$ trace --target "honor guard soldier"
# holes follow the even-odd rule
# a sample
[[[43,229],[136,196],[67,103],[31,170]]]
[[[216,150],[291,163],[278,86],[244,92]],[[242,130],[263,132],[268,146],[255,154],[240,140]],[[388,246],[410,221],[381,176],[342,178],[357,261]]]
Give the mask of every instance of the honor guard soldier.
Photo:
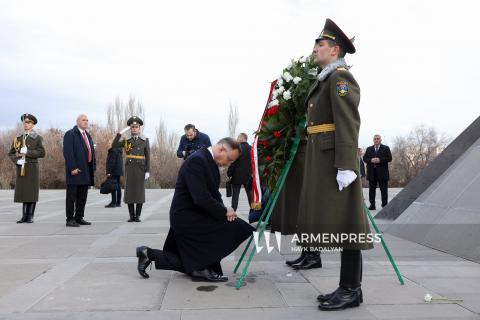
[[[45,150],[42,141],[42,137],[36,133],[33,129],[37,122],[37,118],[31,114],[25,113],[20,118],[23,123],[24,132],[14,138],[11,148],[9,152],[9,157],[16,166],[16,177],[14,198],[14,202],[23,203],[22,218],[16,223],[33,223],[33,218],[39,195],[39,174],[38,159],[45,157]]]
[[[360,98],[360,89],[344,59],[346,53],[354,54],[355,50],[353,43],[332,20],[327,19],[323,30],[315,42],[313,53],[314,62],[322,68],[306,99],[307,117],[307,131],[308,137],[305,158],[305,170],[303,180],[298,225],[300,234],[315,235],[314,239],[310,238],[312,248],[341,250],[341,261],[340,280],[338,289],[332,293],[318,296],[320,310],[337,310],[359,306],[363,299],[361,288],[362,270],[362,261],[361,250],[373,248],[373,239],[365,212],[360,179],[358,177],[359,164],[357,154],[360,117],[358,110]]]
[[[117,134],[112,144],[113,147],[122,147],[125,151],[126,156],[125,165],[125,192],[124,201],[128,206],[129,214],[130,218],[127,222],[140,222],[142,206],[145,201],[145,181],[150,177],[150,151],[149,140],[140,132],[144,122],[138,116],[134,116],[127,120],[127,127]],[[130,129],[126,136],[122,138],[122,134]]]

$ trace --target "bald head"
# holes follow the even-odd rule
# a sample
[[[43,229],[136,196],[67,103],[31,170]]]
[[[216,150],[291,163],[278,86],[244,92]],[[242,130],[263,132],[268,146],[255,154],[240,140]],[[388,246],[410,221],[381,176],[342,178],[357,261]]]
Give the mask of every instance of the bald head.
[[[83,114],[81,114],[77,117],[76,124],[79,129],[80,129],[84,130],[88,128],[88,123],[89,121],[87,116]]]

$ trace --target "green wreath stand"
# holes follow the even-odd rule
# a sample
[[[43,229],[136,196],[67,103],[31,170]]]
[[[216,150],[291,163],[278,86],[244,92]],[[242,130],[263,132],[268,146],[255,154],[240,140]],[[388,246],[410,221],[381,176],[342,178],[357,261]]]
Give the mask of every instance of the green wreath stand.
[[[300,132],[302,131],[305,125],[305,120],[299,122],[296,132],[297,132],[290,150],[290,156],[280,174],[279,178],[273,191],[270,196],[268,201],[256,227],[256,232],[258,232],[258,240],[261,240],[280,193],[282,189],[289,171],[291,167],[300,142]],[[382,235],[375,222],[373,217],[364,203],[364,209],[377,234],[379,235],[383,247],[395,271],[401,285],[404,285],[404,280],[388,248]],[[244,266],[241,274],[236,284],[236,289],[240,289],[248,272],[249,267],[256,251],[255,243],[251,250],[245,265]],[[236,274],[252,243],[253,237],[253,233],[244,250],[233,271]]]

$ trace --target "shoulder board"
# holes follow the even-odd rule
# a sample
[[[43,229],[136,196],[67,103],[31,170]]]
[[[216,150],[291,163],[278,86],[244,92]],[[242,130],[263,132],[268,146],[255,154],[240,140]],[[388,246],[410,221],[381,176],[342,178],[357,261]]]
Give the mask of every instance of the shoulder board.
[[[347,69],[343,67],[340,67],[335,70],[339,71],[349,71]]]

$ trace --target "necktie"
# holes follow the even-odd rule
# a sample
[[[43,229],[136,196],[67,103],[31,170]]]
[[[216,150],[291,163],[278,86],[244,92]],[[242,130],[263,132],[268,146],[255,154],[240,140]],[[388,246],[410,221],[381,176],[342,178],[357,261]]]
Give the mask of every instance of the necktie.
[[[85,132],[84,130],[82,133],[84,141],[85,145],[86,144],[88,152],[88,162],[91,162],[92,160],[92,154],[89,142]]]

